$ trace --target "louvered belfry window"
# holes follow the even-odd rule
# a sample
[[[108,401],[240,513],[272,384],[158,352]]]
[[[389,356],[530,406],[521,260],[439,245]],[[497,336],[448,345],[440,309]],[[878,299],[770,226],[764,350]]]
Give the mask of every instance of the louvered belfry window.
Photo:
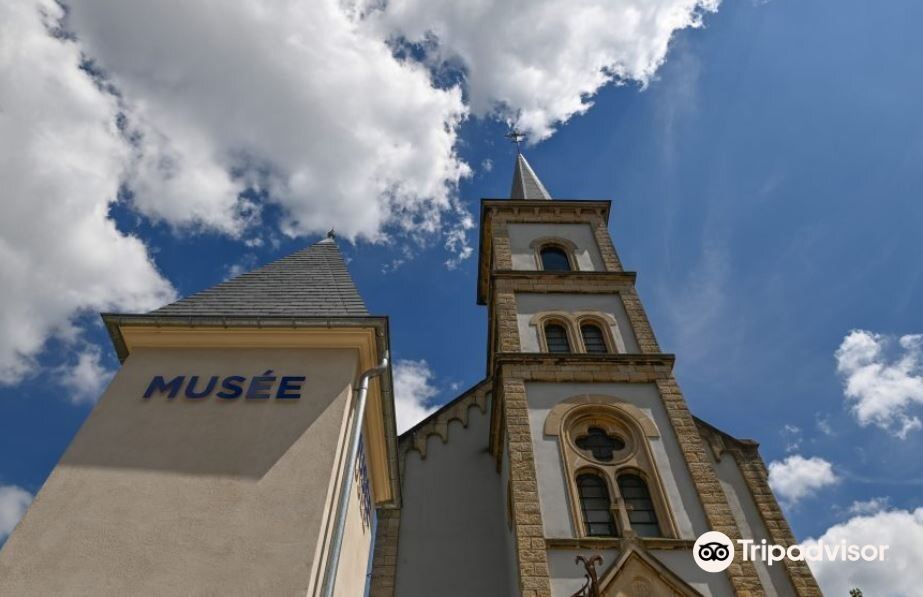
[[[563,325],[556,323],[549,323],[544,326],[545,336],[548,352],[557,353],[567,353],[571,352],[566,330]]]
[[[587,353],[607,353],[608,350],[602,329],[597,324],[587,323],[581,325],[581,332]]]
[[[561,248],[554,246],[546,246],[541,249],[540,254],[543,271],[570,271],[571,268],[567,253]]]
[[[618,485],[628,512],[628,517],[632,528],[640,537],[659,537],[661,533],[655,509],[646,483],[640,476],[633,474],[623,474],[618,477]]]
[[[606,537],[616,536],[616,530],[611,511],[611,501],[608,489],[605,482],[600,476],[588,473],[577,476],[577,484],[581,508],[587,536]]]

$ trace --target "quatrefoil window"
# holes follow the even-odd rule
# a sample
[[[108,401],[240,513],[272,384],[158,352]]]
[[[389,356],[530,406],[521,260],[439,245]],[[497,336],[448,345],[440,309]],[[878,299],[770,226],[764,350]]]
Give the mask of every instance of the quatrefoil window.
[[[625,442],[617,436],[611,435],[601,428],[597,427],[589,427],[585,435],[578,436],[574,441],[578,448],[591,453],[594,459],[603,462],[608,462],[612,460],[614,453],[625,448]]]

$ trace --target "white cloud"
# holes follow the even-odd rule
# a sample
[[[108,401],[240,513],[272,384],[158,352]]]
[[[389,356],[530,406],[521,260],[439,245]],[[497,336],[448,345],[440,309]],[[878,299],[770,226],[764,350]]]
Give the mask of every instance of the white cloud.
[[[78,353],[76,363],[59,367],[57,377],[58,382],[69,391],[70,400],[74,403],[95,403],[113,375],[114,371],[107,369],[101,361],[101,352],[99,348],[91,344]]]
[[[804,458],[800,455],[790,455],[782,461],[774,461],[769,464],[769,482],[773,490],[784,504],[793,506],[803,499],[812,495],[822,488],[836,483],[838,479],[833,470],[831,463],[819,457]]]
[[[247,189],[265,190],[267,200],[283,207],[283,230],[290,234],[322,233],[334,226],[343,237],[382,240],[390,226],[416,237],[436,234],[458,222],[455,186],[470,170],[455,153],[457,125],[467,114],[460,88],[436,89],[423,65],[396,60],[382,38],[336,0],[228,3],[219,6],[204,0],[168,0],[163,2],[84,0],[74,5],[68,22],[83,46],[123,96],[123,109],[137,138],[130,186],[135,192],[135,206],[147,215],[181,227],[203,226],[238,236],[256,216],[257,207],[239,195]]]
[[[388,3],[290,0],[216,4],[202,0],[167,0],[163,2],[85,0],[69,3],[67,12],[54,0],[21,0],[0,5],[0,202],[4,211],[0,233],[0,383],[16,383],[35,368],[35,357],[50,336],[76,338],[75,316],[97,310],[146,311],[174,298],[173,287],[159,275],[142,240],[118,231],[108,213],[123,187],[135,211],[187,234],[210,229],[252,243],[266,203],[279,206],[281,232],[291,235],[323,232],[333,226],[346,238],[391,243],[397,235],[425,245],[438,238],[450,255],[445,264],[452,268],[472,254],[467,232],[476,224],[457,198],[457,185],[471,170],[457,154],[459,125],[471,112],[515,119],[535,140],[549,136],[556,125],[589,108],[591,95],[610,81],[649,81],[666,55],[669,40],[676,29],[700,25],[703,12],[717,9],[718,0],[527,1],[458,3],[397,0]],[[431,31],[439,37],[425,63],[395,56],[388,41],[402,34],[415,39]],[[444,85],[433,60],[446,59],[467,71],[460,85]]]
[[[861,426],[873,425],[896,434],[899,438],[904,439],[910,431],[920,429],[923,424],[918,416],[912,413],[912,409],[923,404],[923,367],[920,362],[923,355],[923,334],[905,335],[896,340],[902,354],[891,360],[886,352],[894,346],[893,338],[863,330],[853,330],[846,336],[835,354],[838,371],[843,378],[845,395],[858,422]]]
[[[436,410],[437,406],[429,403],[438,394],[438,390],[432,383],[435,377],[425,360],[397,360],[393,368],[393,377],[397,430],[399,434],[405,431]]]
[[[851,514],[863,515],[874,514],[887,509],[890,503],[890,498],[886,497],[874,497],[867,500],[857,500],[852,503],[847,510]]]
[[[881,511],[871,515],[853,517],[847,521],[829,528],[821,537],[804,541],[802,545],[815,546],[818,540],[828,544],[838,544],[844,541],[849,544],[889,545],[884,561],[814,561],[809,563],[824,593],[828,595],[847,595],[850,589],[857,587],[862,589],[865,595],[879,597],[906,597],[918,594],[923,583],[923,569],[920,565],[920,555],[923,551],[923,507],[913,511],[903,510]]]
[[[54,27],[63,10],[52,0],[0,2],[0,202],[3,212],[0,228],[0,383],[17,383],[35,367],[34,358],[50,335],[74,338],[73,316],[87,310],[118,309],[133,311],[151,309],[173,298],[173,288],[160,276],[140,239],[118,232],[107,211],[115,200],[129,152],[116,126],[117,104],[111,96],[100,91],[80,68],[81,54],[75,42],[50,36],[46,28]]]
[[[591,97],[602,87],[612,82],[636,81],[647,85],[665,59],[671,37],[679,29],[701,26],[703,13],[717,10],[720,0],[578,0],[569,2],[524,0],[457,2],[450,0],[389,0],[383,9],[372,17],[386,34],[399,34],[428,48],[428,59],[437,67],[459,65],[464,69],[472,111],[477,115],[494,114],[512,121],[534,141],[550,137],[556,125],[586,111],[592,104]]]
[[[32,500],[33,496],[25,490],[15,485],[0,485],[0,540],[5,539],[12,531],[26,511]]]
[[[785,424],[781,430],[780,434],[785,445],[786,452],[794,452],[799,449],[803,440],[802,431],[798,426],[790,424]]]

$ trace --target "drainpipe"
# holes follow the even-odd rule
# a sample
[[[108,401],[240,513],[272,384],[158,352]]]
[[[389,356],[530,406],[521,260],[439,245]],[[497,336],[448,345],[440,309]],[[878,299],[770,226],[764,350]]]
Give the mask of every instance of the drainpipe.
[[[348,436],[348,444],[345,467],[345,477],[340,487],[337,504],[336,519],[324,574],[323,591],[323,597],[333,597],[336,579],[336,574],[339,562],[349,501],[355,475],[355,470],[370,379],[382,375],[387,369],[390,355],[386,352],[379,365],[366,371],[361,375],[357,395],[354,418]]]

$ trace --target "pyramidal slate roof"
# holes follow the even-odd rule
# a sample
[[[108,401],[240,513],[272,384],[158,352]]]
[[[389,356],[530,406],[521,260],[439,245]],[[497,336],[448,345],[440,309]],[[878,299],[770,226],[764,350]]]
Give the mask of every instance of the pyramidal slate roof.
[[[526,200],[539,199],[551,200],[550,195],[523,155],[519,153],[516,161],[510,197],[512,199],[522,199]]]
[[[254,270],[155,310],[149,315],[195,317],[346,317],[367,316],[368,312],[346,267],[344,259],[333,238],[326,238],[304,249]]]

